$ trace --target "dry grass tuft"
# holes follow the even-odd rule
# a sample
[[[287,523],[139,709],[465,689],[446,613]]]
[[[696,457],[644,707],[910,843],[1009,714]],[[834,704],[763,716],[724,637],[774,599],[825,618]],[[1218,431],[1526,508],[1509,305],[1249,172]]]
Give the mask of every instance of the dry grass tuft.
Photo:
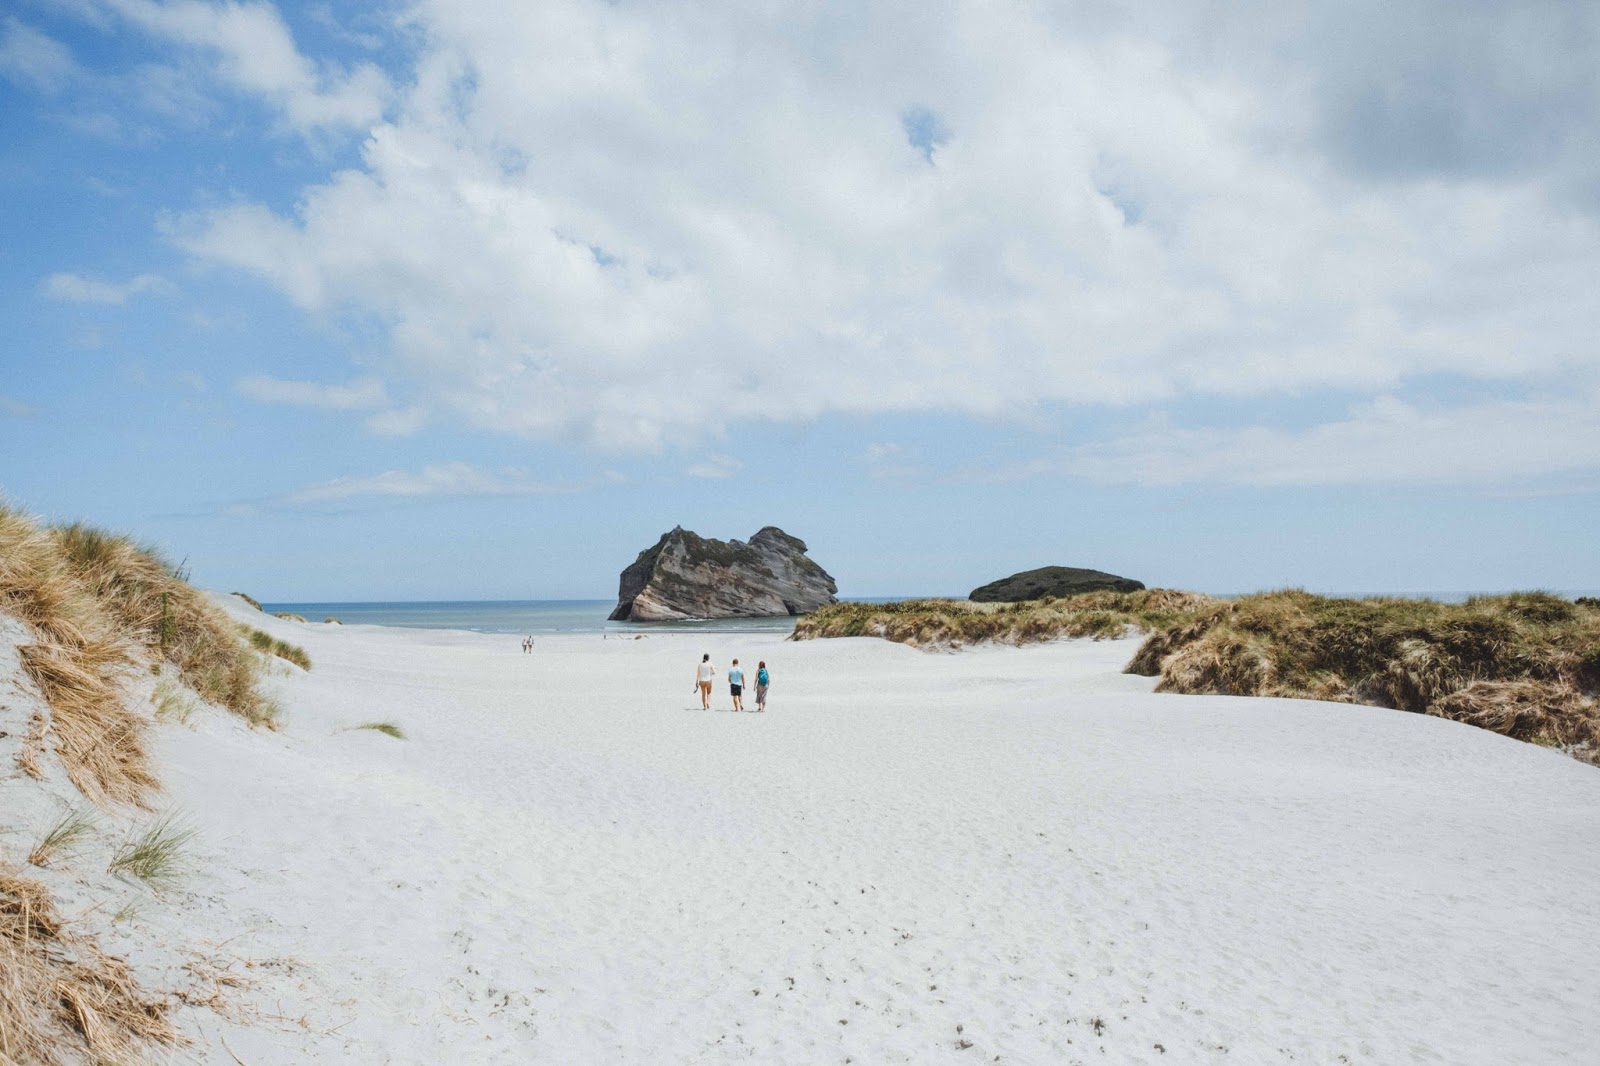
[[[43,885],[0,869],[0,1062],[52,1065],[81,1061],[110,1064],[138,1062],[146,1049],[183,1043],[167,1019],[167,1003],[144,995],[121,960],[101,953],[91,940],[72,935],[56,912]]]
[[[853,636],[873,636],[921,647],[953,647],[988,642],[1022,645],[1067,637],[1118,638],[1130,629],[1150,632],[1217,601],[1202,595],[1171,590],[1155,589],[1124,593],[1104,591],[1015,603],[981,603],[959,600],[916,600],[882,604],[836,603],[797,619],[792,640]]]
[[[19,648],[23,665],[50,707],[49,727],[55,736],[56,748],[70,777],[83,793],[98,804],[143,805],[148,795],[158,789],[158,783],[149,767],[144,747],[145,720],[124,706],[117,668],[126,662],[125,653],[109,645],[32,644]]]
[[[1600,710],[1595,701],[1566,684],[1537,681],[1492,682],[1479,680],[1432,703],[1427,713],[1490,730],[1520,740],[1557,747],[1586,762],[1600,766]]]
[[[42,867],[49,866],[53,861],[71,854],[93,830],[95,822],[87,812],[74,810],[69,812],[56,822],[34,846],[27,857],[28,864]]]
[[[235,591],[230,594],[237,597],[259,611],[264,611],[262,604],[252,596],[242,592]]]

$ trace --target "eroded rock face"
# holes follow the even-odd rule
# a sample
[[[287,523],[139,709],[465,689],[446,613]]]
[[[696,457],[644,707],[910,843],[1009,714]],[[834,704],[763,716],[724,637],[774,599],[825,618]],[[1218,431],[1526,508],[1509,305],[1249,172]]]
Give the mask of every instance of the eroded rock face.
[[[836,582],[807,555],[804,542],[774,527],[764,527],[747,542],[706,539],[679,526],[664,535],[621,573],[618,604],[610,616],[611,620],[654,621],[700,618],[767,617],[803,614],[836,601]]]
[[[1047,596],[1061,597],[1094,591],[1132,592],[1145,588],[1142,582],[1091,569],[1053,566],[1018,573],[972,590],[969,600],[979,602],[1012,602],[1037,599]]]

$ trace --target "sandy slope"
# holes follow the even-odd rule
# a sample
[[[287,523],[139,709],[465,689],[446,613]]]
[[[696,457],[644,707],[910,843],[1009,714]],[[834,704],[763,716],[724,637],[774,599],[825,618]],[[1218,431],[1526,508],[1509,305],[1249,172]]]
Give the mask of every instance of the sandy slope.
[[[690,686],[701,638],[662,634],[636,641],[551,636],[523,657],[514,638],[285,623],[230,606],[255,624],[306,646],[317,668],[278,681],[291,715],[284,734],[250,733],[218,717],[160,730],[159,761],[173,801],[202,829],[196,871],[154,920],[219,945],[254,982],[252,1026],[194,1011],[202,1059],[219,1062],[892,1063],[1591,1063],[1600,977],[1600,773],[1562,756],[1437,719],[1313,702],[1150,695],[1150,681],[1118,674],[1133,645],[1082,643],[933,655],[870,639],[789,644],[768,636],[704,641],[716,661],[768,659],[775,678],[770,714],[701,713]],[[335,729],[376,718],[404,725],[410,740]]]

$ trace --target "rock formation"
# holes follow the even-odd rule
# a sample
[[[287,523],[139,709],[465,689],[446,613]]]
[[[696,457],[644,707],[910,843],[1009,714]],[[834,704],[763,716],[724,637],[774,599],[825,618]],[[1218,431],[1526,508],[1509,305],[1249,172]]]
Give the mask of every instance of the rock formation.
[[[1092,591],[1132,592],[1145,588],[1142,582],[1091,569],[1051,566],[1018,573],[982,586],[972,591],[968,599],[979,602],[1010,602],[1038,599],[1048,596],[1061,597]]]
[[[799,615],[837,601],[835,580],[807,556],[804,542],[774,527],[764,527],[746,543],[738,540],[724,541],[703,538],[678,526],[664,535],[621,573],[618,603],[610,620],[638,621]]]

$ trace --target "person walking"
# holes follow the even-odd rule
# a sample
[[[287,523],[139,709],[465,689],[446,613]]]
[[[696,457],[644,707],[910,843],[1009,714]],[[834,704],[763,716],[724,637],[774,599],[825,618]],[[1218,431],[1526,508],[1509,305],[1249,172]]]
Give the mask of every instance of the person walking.
[[[764,661],[759,661],[756,679],[756,692],[757,712],[764,712],[768,690],[770,683],[770,674]]]
[[[702,700],[702,709],[710,710],[710,696],[714,677],[716,673],[715,667],[710,661],[709,653],[705,653],[697,668],[696,679],[696,684]]]
[[[744,677],[744,671],[740,668],[738,659],[734,659],[728,674],[734,712],[743,711],[742,696]]]

